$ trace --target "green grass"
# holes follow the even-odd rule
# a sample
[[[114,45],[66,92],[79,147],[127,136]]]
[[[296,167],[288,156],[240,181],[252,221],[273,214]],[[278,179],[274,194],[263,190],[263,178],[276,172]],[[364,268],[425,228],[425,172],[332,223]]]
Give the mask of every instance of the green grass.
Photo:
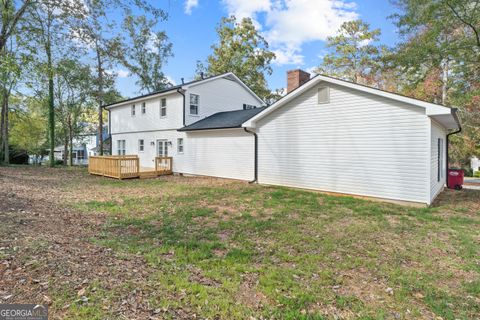
[[[195,179],[168,179],[119,181],[108,179],[89,179],[89,188],[97,193],[111,196],[98,199],[88,197],[69,204],[87,214],[105,214],[109,217],[101,233],[91,239],[92,243],[111,248],[118,255],[141,255],[153,271],[143,285],[155,288],[149,299],[152,307],[161,309],[164,318],[175,318],[175,309],[204,318],[243,319],[250,317],[293,319],[328,319],[336,317],[361,319],[408,318],[439,316],[445,319],[472,319],[480,316],[480,241],[480,216],[479,209],[480,193],[468,193],[461,203],[444,202],[433,208],[414,208],[343,197],[337,197],[311,192],[280,187],[266,187],[233,182],[197,183]],[[109,316],[101,306],[121,295],[125,287],[107,290],[97,289],[88,305],[76,303],[68,309],[72,318],[102,318]],[[392,287],[392,294],[386,291]]]

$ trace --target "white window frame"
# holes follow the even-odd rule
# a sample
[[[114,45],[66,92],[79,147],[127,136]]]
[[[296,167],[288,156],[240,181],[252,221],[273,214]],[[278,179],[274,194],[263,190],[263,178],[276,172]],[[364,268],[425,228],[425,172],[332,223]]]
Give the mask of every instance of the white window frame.
[[[117,140],[117,155],[126,155],[126,140]]]
[[[133,118],[136,114],[136,106],[134,103],[131,107],[131,115]]]
[[[138,151],[140,152],[144,152],[145,148],[145,140],[143,139],[139,139],[138,142]]]
[[[317,103],[320,104],[326,104],[330,103],[330,91],[328,86],[320,86],[322,87],[318,87],[317,94]],[[322,90],[326,90],[327,98],[325,101],[321,101],[320,98],[320,91]]]
[[[199,116],[199,102],[200,96],[198,94],[190,93],[189,108],[189,114],[193,116]],[[192,101],[192,97],[194,96],[198,97],[197,98],[196,104],[193,104]],[[192,113],[192,106],[195,106],[196,108],[196,113]]]
[[[143,114],[141,115],[146,114],[146,103],[144,102],[142,102],[141,107],[141,114]]]
[[[177,138],[177,153],[182,154],[184,153],[184,139],[182,138]]]
[[[161,118],[165,118],[167,115],[167,99],[165,98],[161,98],[160,101],[160,116]],[[165,104],[162,103],[166,102],[165,103]],[[165,114],[162,114],[163,113]]]

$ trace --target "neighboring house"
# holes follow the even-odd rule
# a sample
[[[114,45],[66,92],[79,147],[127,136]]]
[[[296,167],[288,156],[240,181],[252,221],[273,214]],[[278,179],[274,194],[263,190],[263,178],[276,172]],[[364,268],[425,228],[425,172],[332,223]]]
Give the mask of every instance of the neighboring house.
[[[470,160],[471,160],[471,167],[474,174],[479,171],[480,171],[480,159],[476,158],[478,157],[472,156]]]
[[[263,184],[279,185],[387,199],[430,204],[446,183],[448,129],[460,129],[459,121],[453,109],[333,78],[319,75],[311,79],[309,74],[300,70],[288,71],[288,94],[268,108],[258,108],[263,103],[231,73],[187,84],[147,96],[139,97],[108,106],[114,154],[139,154],[142,166],[152,167],[154,155],[173,155],[173,172],[189,174],[222,177],[253,181]],[[161,110],[167,105],[167,119]],[[187,98],[184,106],[182,93]],[[186,119],[182,123],[183,109]],[[199,115],[192,115],[192,110]]]
[[[73,165],[88,165],[88,158],[93,155],[94,155],[94,151],[93,151],[97,144],[97,138],[95,134],[91,134],[81,135],[73,139]],[[58,146],[54,149],[55,155],[55,160],[65,160],[64,150],[64,146]]]

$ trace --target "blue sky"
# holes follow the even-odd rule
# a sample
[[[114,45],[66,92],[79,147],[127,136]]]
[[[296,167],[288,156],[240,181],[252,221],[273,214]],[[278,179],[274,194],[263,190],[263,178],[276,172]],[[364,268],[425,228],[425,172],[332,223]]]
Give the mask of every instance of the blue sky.
[[[398,39],[395,25],[387,17],[395,12],[395,8],[389,1],[361,0],[352,1],[336,0],[222,0],[218,1],[208,0],[162,0],[162,8],[168,12],[169,18],[158,25],[158,30],[165,30],[173,45],[174,57],[170,58],[163,71],[176,83],[180,83],[182,76],[187,81],[193,77],[197,60],[204,60],[211,52],[211,45],[217,41],[215,29],[222,17],[234,14],[238,17],[247,16],[254,20],[260,31],[269,42],[271,48],[277,55],[277,60],[272,64],[273,74],[267,77],[269,88],[274,89],[285,87],[287,70],[298,68],[309,70],[320,64],[322,55],[325,54],[325,40],[327,36],[334,35],[340,24],[344,21],[359,18],[371,24],[371,28],[381,28],[381,43],[393,47]],[[138,93],[134,79],[128,77],[124,70],[118,68],[119,77],[117,85],[122,95],[131,97]],[[156,0],[156,6],[161,1]]]

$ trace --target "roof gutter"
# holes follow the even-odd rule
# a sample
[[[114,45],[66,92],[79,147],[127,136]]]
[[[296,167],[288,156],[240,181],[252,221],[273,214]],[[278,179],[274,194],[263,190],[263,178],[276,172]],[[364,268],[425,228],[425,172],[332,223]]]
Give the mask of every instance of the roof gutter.
[[[449,161],[449,137],[452,135],[462,132],[462,128],[460,124],[460,122],[456,113],[458,109],[456,108],[452,108],[452,114],[455,119],[456,123],[457,122],[459,129],[446,135],[446,184],[448,188],[449,186],[448,181]]]
[[[251,182],[250,180],[249,183],[254,183],[258,182],[258,138],[257,133],[253,131],[249,131],[248,129],[244,127],[244,131],[253,135],[254,137],[254,178]]]
[[[185,108],[186,100],[185,93],[182,91],[185,91],[181,88],[177,88],[179,89],[175,90],[183,96],[183,124],[184,128],[186,126],[185,121],[186,123],[185,112]]]

